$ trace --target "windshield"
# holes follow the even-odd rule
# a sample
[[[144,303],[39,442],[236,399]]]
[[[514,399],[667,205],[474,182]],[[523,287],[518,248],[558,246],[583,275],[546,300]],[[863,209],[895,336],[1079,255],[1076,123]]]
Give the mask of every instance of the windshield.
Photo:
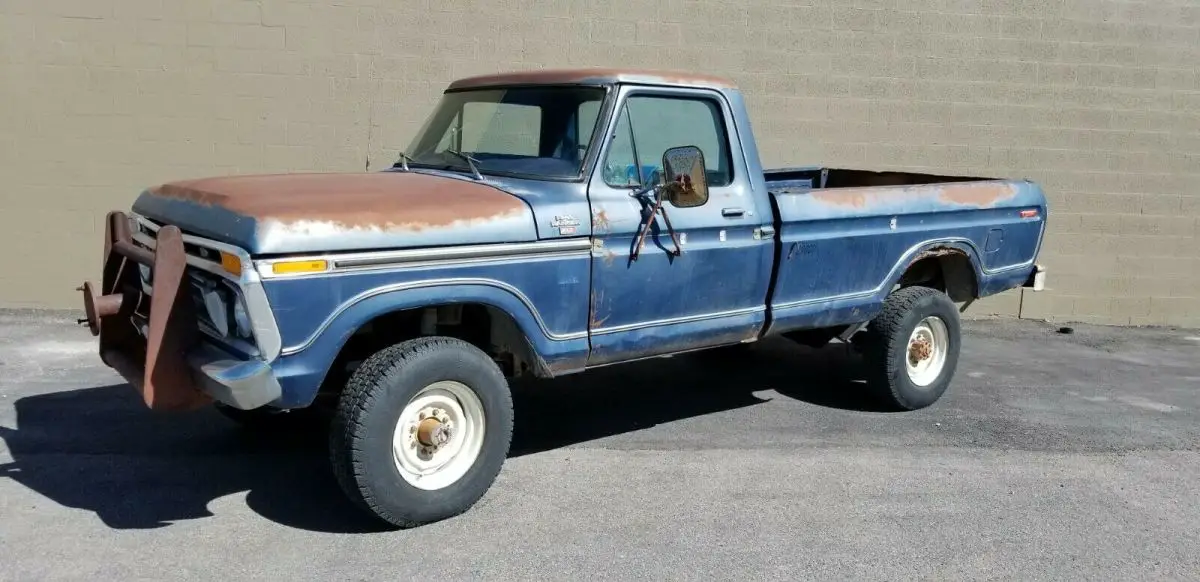
[[[410,165],[469,170],[468,161],[450,151],[457,151],[470,157],[480,172],[539,178],[568,179],[579,176],[606,91],[602,87],[538,87],[458,91],[444,94],[434,111],[414,138],[407,152]]]

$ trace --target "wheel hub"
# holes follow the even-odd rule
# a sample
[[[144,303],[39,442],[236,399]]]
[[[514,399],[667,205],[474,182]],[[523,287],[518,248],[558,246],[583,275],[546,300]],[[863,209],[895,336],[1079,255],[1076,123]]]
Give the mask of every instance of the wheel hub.
[[[393,457],[401,476],[410,484],[425,490],[440,489],[455,481],[467,472],[478,456],[483,446],[484,426],[484,410],[481,402],[471,389],[464,384],[452,381],[440,381],[426,387],[417,393],[399,414],[393,438]]]
[[[916,338],[910,343],[909,350],[909,358],[915,363],[923,361],[929,358],[932,354],[932,343],[929,338],[923,335]]]
[[[451,429],[449,425],[442,422],[436,418],[430,417],[422,421],[418,424],[416,436],[417,440],[423,445],[430,447],[439,447],[448,443],[451,437]]]
[[[942,373],[949,348],[949,333],[945,323],[937,315],[924,318],[913,330],[908,340],[906,368],[910,381],[918,387],[931,386]]]

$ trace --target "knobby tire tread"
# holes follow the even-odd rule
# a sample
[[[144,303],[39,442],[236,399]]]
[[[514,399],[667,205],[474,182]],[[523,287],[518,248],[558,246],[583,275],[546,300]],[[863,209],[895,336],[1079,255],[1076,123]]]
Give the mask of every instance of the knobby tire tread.
[[[892,292],[886,300],[883,309],[870,323],[867,330],[869,339],[865,353],[870,364],[868,368],[869,384],[874,391],[888,402],[890,406],[898,407],[897,403],[905,400],[896,381],[897,375],[905,372],[897,362],[895,349],[907,349],[907,342],[899,344],[894,340],[905,318],[918,302],[925,298],[943,294],[938,290],[930,287],[912,286],[902,288]]]
[[[363,455],[359,453],[367,432],[363,424],[366,414],[386,387],[384,381],[404,368],[407,363],[439,349],[448,348],[457,350],[478,351],[472,344],[455,338],[443,337],[422,337],[407,340],[383,349],[366,359],[355,371],[347,383],[331,424],[329,457],[338,484],[353,503],[372,514],[384,516],[386,520],[403,528],[414,527],[423,523],[399,518],[382,507],[360,483],[364,476]],[[510,412],[506,429],[510,434],[512,429],[512,416]],[[493,474],[488,475],[489,480],[495,479],[501,468],[497,466]]]

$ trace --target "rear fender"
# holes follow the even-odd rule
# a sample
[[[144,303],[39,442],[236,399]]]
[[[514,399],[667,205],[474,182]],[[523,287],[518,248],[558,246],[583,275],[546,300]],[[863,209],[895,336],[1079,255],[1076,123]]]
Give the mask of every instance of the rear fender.
[[[897,264],[880,293],[876,298],[877,302],[881,305],[911,266],[924,259],[953,254],[967,257],[971,265],[974,279],[975,298],[979,297],[984,288],[985,275],[977,248],[971,240],[960,238],[926,242],[909,250]]]

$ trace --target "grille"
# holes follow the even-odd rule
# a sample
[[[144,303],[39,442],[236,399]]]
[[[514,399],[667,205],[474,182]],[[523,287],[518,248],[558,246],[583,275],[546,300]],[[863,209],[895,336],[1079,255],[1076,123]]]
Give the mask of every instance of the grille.
[[[195,266],[190,261],[185,269],[186,284],[185,291],[192,302],[200,331],[223,344],[244,354],[255,354],[259,351],[254,345],[233,335],[236,325],[233,312],[235,304],[241,301],[241,291],[236,283],[225,277]],[[161,224],[143,218],[131,217],[130,231],[134,233],[133,239],[136,245],[151,250]],[[184,246],[185,254],[220,269],[221,260],[219,251],[185,241]],[[140,266],[140,275],[142,290],[146,295],[153,295],[153,273],[150,267]]]

